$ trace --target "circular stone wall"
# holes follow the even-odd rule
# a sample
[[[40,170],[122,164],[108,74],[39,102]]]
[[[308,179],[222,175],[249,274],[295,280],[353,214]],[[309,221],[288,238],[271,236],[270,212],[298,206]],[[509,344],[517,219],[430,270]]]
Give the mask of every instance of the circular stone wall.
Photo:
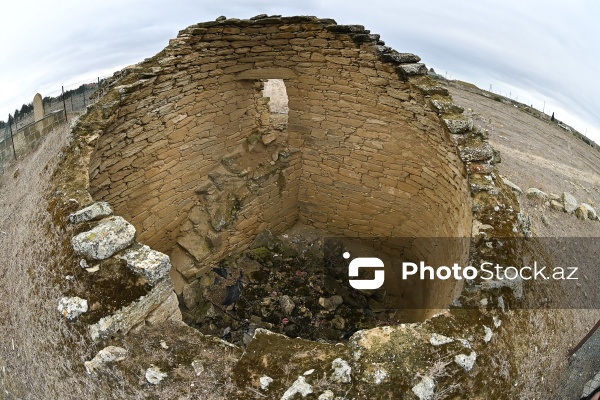
[[[90,163],[90,192],[95,199],[111,202],[117,214],[126,218],[138,229],[138,240],[170,255],[174,267],[171,275],[178,293],[204,276],[226,255],[246,249],[259,233],[268,230],[277,235],[300,223],[340,237],[470,238],[471,229],[471,199],[464,166],[446,128],[427,104],[424,95],[403,78],[427,71],[417,56],[390,51],[378,38],[358,26],[337,26],[334,21],[307,17],[288,18],[266,18],[249,21],[230,20],[194,25],[182,31],[162,53],[128,69],[127,84],[119,87],[120,102],[98,142]],[[289,110],[287,129],[274,129],[269,122],[268,100],[262,97],[263,84],[266,79],[283,79],[287,93]],[[447,260],[468,261],[468,241],[436,249],[435,253],[418,241],[405,257],[416,260],[427,254],[432,265],[443,265]],[[430,309],[445,308],[461,290],[445,281],[436,285],[430,282],[420,307]],[[386,284],[396,286],[400,280],[387,277]]]

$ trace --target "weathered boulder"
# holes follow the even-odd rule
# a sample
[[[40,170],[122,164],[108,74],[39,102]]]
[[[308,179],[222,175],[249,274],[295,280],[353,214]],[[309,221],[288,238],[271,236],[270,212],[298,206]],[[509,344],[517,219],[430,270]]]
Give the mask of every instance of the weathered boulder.
[[[88,311],[88,304],[87,300],[79,297],[64,297],[59,300],[58,310],[63,316],[70,320],[74,320],[80,315]]]
[[[122,360],[126,358],[127,354],[127,350],[123,348],[114,346],[108,346],[98,352],[96,356],[90,361],[83,362],[88,374],[91,374],[97,369],[108,363],[117,362]]]
[[[573,213],[577,208],[578,207],[578,203],[576,199],[570,194],[566,192],[563,192],[562,197],[565,212],[569,213]]]
[[[147,279],[150,284],[153,284],[167,275],[171,267],[170,259],[167,255],[152,249],[149,246],[138,244],[127,248],[122,254],[117,257],[120,259],[126,261],[128,268]]]
[[[525,191],[526,196],[531,199],[535,199],[543,201],[547,201],[548,199],[548,194],[536,188],[530,188]]]
[[[112,215],[113,211],[109,203],[101,201],[92,204],[84,208],[69,215],[69,222],[74,224],[91,221],[103,218]]]
[[[120,216],[115,216],[104,220],[98,225],[89,231],[83,232],[73,237],[71,241],[74,249],[76,253],[89,259],[101,260],[106,259],[118,252],[130,246],[135,241],[136,228]]]

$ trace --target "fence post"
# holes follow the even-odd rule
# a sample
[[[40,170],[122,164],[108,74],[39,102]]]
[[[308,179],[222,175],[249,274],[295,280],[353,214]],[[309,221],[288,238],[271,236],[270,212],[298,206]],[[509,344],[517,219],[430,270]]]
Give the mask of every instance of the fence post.
[[[64,94],[64,86],[61,86],[62,92],[62,98],[64,111],[65,117],[65,122],[68,122],[67,112],[66,108],[66,104]]]
[[[9,113],[8,118],[8,123],[11,136],[11,142],[13,150],[13,152],[15,160],[17,159],[15,146],[14,144],[14,140],[12,128],[11,123],[11,116]]]

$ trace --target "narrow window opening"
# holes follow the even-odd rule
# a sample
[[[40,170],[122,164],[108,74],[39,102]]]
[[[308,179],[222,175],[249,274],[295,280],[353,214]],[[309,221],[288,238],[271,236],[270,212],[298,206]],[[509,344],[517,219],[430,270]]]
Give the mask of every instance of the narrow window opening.
[[[264,81],[263,93],[263,97],[269,98],[268,104],[270,113],[269,119],[270,127],[283,131],[287,129],[289,108],[288,105],[288,98],[285,84],[283,79],[268,79]]]

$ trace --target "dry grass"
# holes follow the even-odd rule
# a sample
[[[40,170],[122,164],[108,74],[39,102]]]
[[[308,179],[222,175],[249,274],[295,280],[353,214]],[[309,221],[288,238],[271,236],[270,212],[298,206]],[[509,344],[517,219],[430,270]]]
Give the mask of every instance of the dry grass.
[[[0,399],[93,399],[200,398],[208,400],[227,398],[233,387],[227,380],[232,366],[239,356],[239,350],[222,349],[220,345],[204,341],[203,337],[193,329],[185,330],[167,326],[159,326],[114,344],[126,347],[132,356],[125,361],[105,369],[91,378],[85,373],[83,362],[92,358],[104,346],[90,342],[85,328],[62,319],[56,309],[59,299],[63,294],[61,287],[65,276],[78,267],[76,262],[68,252],[70,233],[59,224],[55,225],[47,207],[53,196],[52,176],[61,159],[61,147],[66,144],[70,128],[65,126],[50,133],[38,149],[0,177],[0,291]],[[150,360],[171,370],[171,378],[155,387],[144,380],[144,374]],[[207,361],[207,372],[201,376],[196,376],[189,362],[182,362],[181,357],[199,357]],[[150,350],[159,346],[159,337],[178,342],[169,352]]]
[[[70,351],[63,348],[65,341],[84,346],[83,338],[71,331],[65,322],[57,317],[56,307],[60,292],[52,283],[55,279],[51,266],[60,261],[55,250],[60,243],[60,234],[53,230],[45,196],[50,186],[50,177],[57,160],[56,156],[64,143],[69,129],[65,126],[50,133],[44,143],[23,161],[7,171],[0,181],[0,259],[2,263],[0,267],[0,361],[2,369],[0,380],[5,398],[42,398],[61,389],[68,392],[72,380],[70,376],[77,367]]]

